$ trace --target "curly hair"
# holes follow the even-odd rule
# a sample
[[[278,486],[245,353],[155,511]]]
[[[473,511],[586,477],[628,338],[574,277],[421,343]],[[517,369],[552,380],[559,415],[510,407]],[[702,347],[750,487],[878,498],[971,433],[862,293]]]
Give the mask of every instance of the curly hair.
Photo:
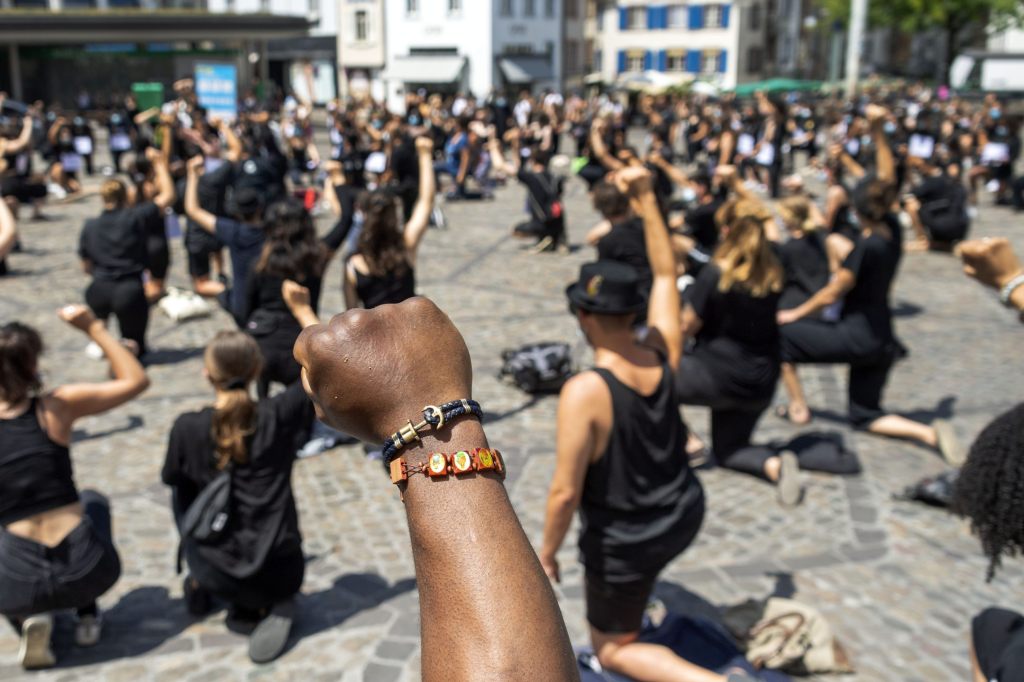
[[[971,448],[969,456],[960,473],[955,489],[952,510],[970,520],[972,531],[980,538],[983,550],[989,561],[986,580],[990,582],[1000,567],[1003,556],[1013,557],[1024,550],[1024,402],[994,420],[978,436]]]
[[[288,199],[271,205],[267,213],[265,224],[267,238],[260,256],[253,271],[284,279],[291,279],[301,282],[306,280],[309,276],[320,277],[327,264],[328,254],[325,247],[317,238],[312,218],[301,202],[295,199]]]

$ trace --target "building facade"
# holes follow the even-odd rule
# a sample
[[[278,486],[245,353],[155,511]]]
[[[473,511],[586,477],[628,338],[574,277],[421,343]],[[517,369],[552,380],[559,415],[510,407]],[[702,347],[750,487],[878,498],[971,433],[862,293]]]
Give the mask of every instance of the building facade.
[[[79,93],[93,93],[98,104],[108,94],[127,92],[133,82],[161,82],[167,87],[176,79],[192,76],[198,63],[227,63],[237,65],[239,91],[272,79],[270,46],[276,42],[307,38],[313,25],[306,11],[297,12],[295,3],[277,0],[287,11],[275,15],[269,2],[256,4],[252,10],[228,0],[92,0],[3,0],[0,4],[0,36],[7,48],[0,51],[0,86],[16,99],[74,104]],[[286,85],[282,77],[273,80]]]
[[[513,91],[519,90],[564,89],[568,77],[582,80],[585,64],[584,36],[582,27],[585,11],[585,0],[389,0],[384,3],[385,67],[382,77],[388,105],[401,109],[405,93],[421,88],[443,92],[461,92],[481,99],[496,90]]]
[[[605,3],[598,7],[597,39],[594,61],[604,83],[622,82],[643,73],[656,72],[681,82],[696,80],[708,81],[722,88],[728,88],[765,76],[767,10],[763,0],[748,0],[733,2],[703,0],[684,2],[621,0],[616,3]]]
[[[340,93],[342,97],[358,100],[369,98],[380,101],[385,98],[384,82],[382,77],[386,58],[386,42],[384,0],[336,0],[340,6],[338,10],[337,45]]]

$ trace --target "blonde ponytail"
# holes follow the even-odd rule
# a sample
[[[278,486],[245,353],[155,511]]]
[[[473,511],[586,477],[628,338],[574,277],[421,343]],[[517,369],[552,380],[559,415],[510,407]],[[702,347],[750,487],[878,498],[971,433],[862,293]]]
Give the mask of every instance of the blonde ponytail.
[[[211,433],[218,462],[217,469],[224,469],[230,461],[240,465],[248,460],[246,439],[254,433],[256,425],[257,403],[250,398],[249,385],[261,372],[263,361],[259,347],[251,336],[239,331],[221,331],[206,348],[205,361],[211,383],[221,392],[212,420]]]

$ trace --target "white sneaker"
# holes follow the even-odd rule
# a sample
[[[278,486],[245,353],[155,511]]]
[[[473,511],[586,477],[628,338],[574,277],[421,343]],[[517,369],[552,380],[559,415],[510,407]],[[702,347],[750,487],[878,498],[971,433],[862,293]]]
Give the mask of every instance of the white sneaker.
[[[967,206],[967,211],[968,219],[973,220],[977,219],[978,215],[978,208],[975,206]]]
[[[91,647],[97,645],[100,639],[102,630],[102,617],[98,611],[96,615],[89,615],[79,616],[76,624],[74,641],[77,646],[82,647]]]
[[[47,189],[48,193],[54,195],[58,199],[64,199],[67,195],[67,191],[63,187],[56,183],[52,183],[52,182],[47,185]]]
[[[96,342],[90,342],[85,349],[85,355],[91,359],[96,360],[102,360],[104,357],[104,352]]]
[[[34,615],[25,620],[22,625],[21,642],[19,652],[19,662],[24,669],[31,670],[53,667],[57,662],[51,646],[51,639],[53,627],[53,617],[51,613]]]

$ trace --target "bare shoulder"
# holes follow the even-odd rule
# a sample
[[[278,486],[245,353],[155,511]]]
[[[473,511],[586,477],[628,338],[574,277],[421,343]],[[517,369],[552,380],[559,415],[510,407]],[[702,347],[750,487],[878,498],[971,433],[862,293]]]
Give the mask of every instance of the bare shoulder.
[[[606,382],[596,371],[587,370],[578,373],[568,380],[563,387],[560,394],[560,408],[570,407],[578,413],[590,414],[604,401],[610,400],[611,393]]]

